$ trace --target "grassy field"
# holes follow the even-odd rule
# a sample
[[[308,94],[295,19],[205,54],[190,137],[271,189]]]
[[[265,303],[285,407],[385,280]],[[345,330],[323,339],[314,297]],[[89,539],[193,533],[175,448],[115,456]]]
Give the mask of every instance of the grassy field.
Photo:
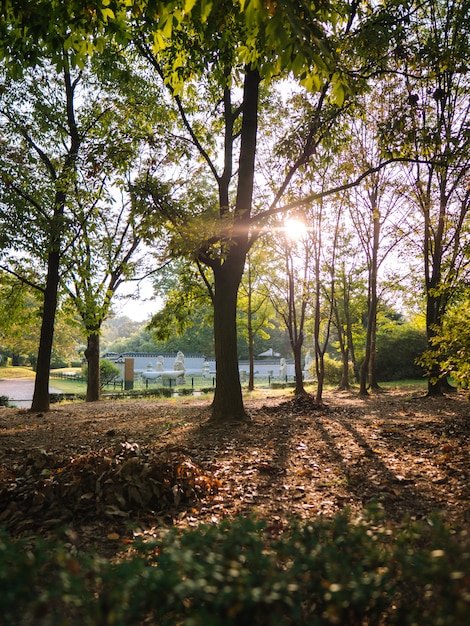
[[[86,393],[86,383],[82,381],[64,378],[59,378],[51,377],[50,382],[52,387],[59,390],[64,393],[73,394],[82,394]],[[409,389],[410,391],[418,389],[426,390],[427,380],[404,380],[402,381],[392,381],[380,383],[381,387],[385,390],[398,389]],[[31,367],[19,367],[8,366],[0,368],[0,379],[26,378],[31,379],[35,377],[35,373]],[[247,398],[251,397],[255,398],[267,392],[264,384],[258,383],[259,387],[252,392],[243,391]],[[80,375],[80,368],[64,368],[62,369],[53,370],[54,373],[67,373],[74,372]],[[287,389],[270,389],[270,396],[276,395],[276,390],[279,395],[285,395]],[[306,390],[311,393],[315,393],[315,385],[306,385]],[[334,385],[326,385],[325,390],[330,390],[334,389]],[[195,389],[199,388],[199,381],[196,380]],[[200,385],[207,386],[207,381],[202,381]],[[189,379],[185,387],[189,388],[191,384]],[[136,389],[141,385],[140,381],[136,383]],[[112,385],[104,391],[112,391]]]
[[[27,378],[30,379],[35,377],[35,373],[32,368],[19,366],[17,367],[8,366],[6,367],[0,367],[0,380],[5,379]]]

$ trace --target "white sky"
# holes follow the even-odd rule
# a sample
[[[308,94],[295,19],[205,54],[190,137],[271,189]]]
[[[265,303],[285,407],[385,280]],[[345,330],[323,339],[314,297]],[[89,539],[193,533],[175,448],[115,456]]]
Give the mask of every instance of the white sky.
[[[142,281],[138,283],[128,283],[123,285],[113,302],[113,310],[117,316],[127,316],[131,319],[138,322],[147,321],[151,315],[155,313],[161,308],[162,304],[161,299],[154,296],[152,285],[150,281]]]

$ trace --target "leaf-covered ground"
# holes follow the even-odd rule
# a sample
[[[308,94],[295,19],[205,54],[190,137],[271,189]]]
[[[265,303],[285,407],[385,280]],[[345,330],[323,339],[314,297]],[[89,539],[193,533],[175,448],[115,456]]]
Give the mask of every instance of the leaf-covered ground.
[[[325,393],[325,405],[319,409],[311,400],[268,396],[264,398],[245,402],[253,423],[240,425],[215,426],[208,423],[210,400],[202,397],[164,401],[114,401],[57,405],[46,415],[10,408],[0,408],[0,525],[20,536],[49,535],[64,531],[78,547],[97,546],[108,554],[141,532],[152,533],[169,524],[197,526],[201,522],[216,523],[226,517],[252,514],[266,518],[273,529],[281,530],[292,515],[302,518],[333,514],[347,506],[355,513],[374,500],[384,508],[391,523],[409,517],[430,518],[437,511],[456,528],[470,526],[470,403],[462,393],[438,399],[412,397],[409,392],[389,391],[362,400],[354,392]]]

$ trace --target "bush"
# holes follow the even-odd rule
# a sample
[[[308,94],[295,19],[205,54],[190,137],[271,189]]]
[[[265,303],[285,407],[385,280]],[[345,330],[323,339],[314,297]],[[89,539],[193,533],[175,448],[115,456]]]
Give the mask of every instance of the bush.
[[[57,393],[50,393],[49,396],[51,404],[58,403],[66,401],[86,401],[86,394],[68,393],[59,392]]]
[[[294,389],[296,385],[295,386],[295,382],[285,382],[271,381],[270,386],[273,389]]]
[[[121,374],[119,367],[114,364],[114,363],[107,359],[100,359],[100,388],[102,389],[116,378]],[[88,365],[87,363],[82,366],[82,375],[86,380],[88,376]]]
[[[58,624],[113,624],[120,626],[144,623],[191,626],[283,626],[341,624],[355,626],[367,624],[398,625],[457,626],[467,624],[470,607],[470,551],[468,543],[462,543],[437,521],[410,524],[392,532],[376,513],[357,522],[344,512],[331,520],[322,519],[294,525],[279,536],[278,529],[257,521],[242,519],[183,531],[171,530],[156,544],[135,544],[133,554],[112,563],[94,556],[68,554],[64,546],[39,543],[32,547],[25,541],[15,542],[0,534],[0,608],[3,624],[12,626]]]
[[[172,397],[175,390],[174,388],[166,387],[150,387],[145,389],[134,389],[123,391],[109,393],[103,394],[109,398],[120,398],[125,397],[138,398],[161,397],[169,398]]]
[[[324,354],[324,366],[325,376],[324,383],[337,385],[340,383],[342,376],[342,360],[334,359],[327,354]],[[350,364],[349,369],[349,379],[351,383],[354,379],[354,374],[352,364]]]
[[[418,379],[423,377],[425,369],[415,362],[423,353],[427,347],[427,340],[425,332],[415,328],[410,325],[404,324],[402,325],[396,325],[386,331],[378,332],[377,337],[377,351],[376,366],[378,379],[382,381],[413,379]]]
[[[0,395],[0,406],[9,407],[9,397],[5,395]]]

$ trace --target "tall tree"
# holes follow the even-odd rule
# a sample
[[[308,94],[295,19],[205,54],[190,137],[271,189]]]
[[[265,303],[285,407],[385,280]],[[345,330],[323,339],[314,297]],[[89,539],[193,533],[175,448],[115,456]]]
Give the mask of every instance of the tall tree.
[[[134,278],[138,268],[145,273],[143,266],[145,257],[137,257],[137,253],[142,246],[144,226],[131,211],[122,206],[115,208],[111,205],[103,205],[93,217],[83,220],[78,240],[73,249],[73,257],[68,267],[65,288],[81,319],[87,340],[85,355],[87,362],[87,389],[86,398],[87,402],[100,400],[100,338],[102,324],[110,313],[113,299],[120,286],[125,282]]]
[[[129,273],[131,256],[138,242],[135,236],[129,244],[128,232],[136,233],[137,217],[128,218],[127,229],[122,226],[125,212],[114,211],[112,195],[124,184],[122,177],[131,167],[136,141],[133,130],[126,121],[131,116],[120,108],[119,102],[100,80],[90,62],[83,70],[71,67],[70,53],[62,52],[63,67],[59,74],[47,60],[35,68],[26,68],[20,78],[5,76],[5,89],[0,98],[0,128],[10,144],[0,155],[0,175],[3,181],[0,218],[13,254],[3,267],[32,284],[26,272],[19,270],[15,258],[15,249],[37,261],[41,271],[34,285],[43,295],[42,319],[32,411],[46,411],[49,407],[48,387],[55,320],[61,284],[66,288],[74,284],[74,300],[85,323],[88,337],[93,337],[97,329],[95,317],[99,306],[95,299],[102,293],[100,320],[108,312],[110,296]],[[100,283],[95,271],[107,264],[109,281]],[[97,368],[89,367],[90,376]]]
[[[372,174],[359,186],[349,192],[349,213],[366,260],[367,270],[367,287],[368,291],[366,321],[366,337],[364,355],[360,368],[360,395],[368,395],[367,388],[379,389],[375,365],[376,357],[376,341],[377,315],[379,299],[380,270],[393,250],[400,242],[403,236],[403,228],[409,209],[403,209],[404,202],[401,194],[402,186],[394,170],[387,168]],[[377,127],[390,110],[384,105],[385,95],[378,85],[381,105],[376,105],[375,97],[366,97],[364,101],[366,119],[352,124],[350,149],[352,166],[359,172],[369,165],[379,160],[380,147],[376,131]]]
[[[85,51],[104,46],[102,36],[88,37],[89,33],[107,24],[106,30],[123,42],[130,32],[125,27],[131,22],[133,42],[168,87],[187,135],[214,178],[217,195],[216,225],[208,239],[201,240],[193,247],[199,260],[212,270],[214,281],[214,329],[217,364],[217,384],[213,408],[213,420],[246,419],[238,373],[236,338],[236,300],[246,256],[253,242],[253,229],[273,212],[283,210],[280,205],[292,180],[309,161],[328,128],[319,128],[317,118],[300,133],[299,149],[293,156],[291,165],[264,215],[253,213],[253,193],[260,104],[260,85],[271,82],[274,76],[292,75],[308,89],[319,93],[318,107],[331,98],[340,105],[373,75],[386,57],[384,51],[395,36],[404,13],[400,0],[379,7],[376,3],[340,2],[263,3],[258,0],[210,3],[205,0],[184,0],[169,2],[138,1],[129,9],[125,1],[90,9],[73,0],[65,6],[55,2],[46,16],[43,5],[38,12],[45,24],[27,10],[25,19],[15,2],[5,0],[5,6],[13,26],[7,30],[8,44],[25,38],[24,24],[31,18],[33,37],[41,39],[46,47],[53,50],[66,43],[81,62]],[[207,131],[207,125],[201,113],[202,102],[196,99],[198,92],[204,96],[212,111],[219,116],[219,143]],[[71,31],[72,18],[76,18],[77,28]]]
[[[286,220],[274,229],[272,267],[271,277],[269,281],[269,292],[273,306],[282,320],[287,331],[294,359],[295,387],[294,391],[295,395],[306,395],[303,379],[302,354],[305,335],[305,324],[308,312],[313,300],[314,256],[314,240],[318,234],[305,222],[291,218]]]
[[[426,324],[430,351],[441,326],[452,294],[468,271],[468,259],[463,252],[468,245],[468,230],[470,191],[468,184],[470,169],[469,151],[470,143],[470,89],[469,68],[470,32],[470,6],[466,0],[427,0],[412,16],[411,36],[396,49],[396,64],[402,78],[398,83],[393,114],[384,129],[385,144],[391,154],[408,158],[411,164],[403,171],[410,188],[410,198],[421,215],[421,245],[426,303]],[[439,363],[435,361],[428,380],[428,395],[439,395],[446,386],[446,379],[439,376]]]
[[[303,2],[300,8],[290,3],[241,2],[241,7],[225,0],[214,5],[201,1],[185,3],[186,12],[177,7],[169,10],[159,6],[157,21],[155,9],[136,15],[134,42],[156,73],[167,85],[179,114],[182,128],[213,178],[218,202],[207,211],[206,217],[213,225],[212,232],[194,242],[193,254],[213,272],[214,331],[217,366],[217,381],[212,416],[213,420],[246,420],[238,372],[236,330],[237,296],[247,254],[253,242],[257,226],[273,212],[278,211],[292,180],[309,161],[328,129],[318,127],[318,116],[300,132],[298,145],[284,179],[278,187],[266,212],[254,211],[253,197],[259,132],[265,121],[259,117],[263,87],[276,75],[287,76],[290,71],[305,87],[320,94],[316,104],[320,110],[329,99],[341,104],[364,80],[377,59],[365,43],[374,37],[382,59],[383,46],[388,44],[391,20],[390,13],[354,2],[350,4]],[[358,55],[350,54],[354,47]]]
[[[53,337],[59,290],[61,257],[66,246],[68,210],[67,206],[76,176],[76,165],[83,139],[76,117],[76,100],[80,78],[70,67],[68,55],[64,53],[62,72],[56,77],[48,64],[29,70],[17,81],[5,75],[0,104],[1,133],[9,139],[9,149],[2,152],[0,170],[2,181],[1,212],[2,228],[9,233],[10,247],[25,250],[27,254],[40,258],[44,268],[44,284],[38,287],[43,293],[43,308],[32,411],[46,411],[50,408],[48,388]]]

